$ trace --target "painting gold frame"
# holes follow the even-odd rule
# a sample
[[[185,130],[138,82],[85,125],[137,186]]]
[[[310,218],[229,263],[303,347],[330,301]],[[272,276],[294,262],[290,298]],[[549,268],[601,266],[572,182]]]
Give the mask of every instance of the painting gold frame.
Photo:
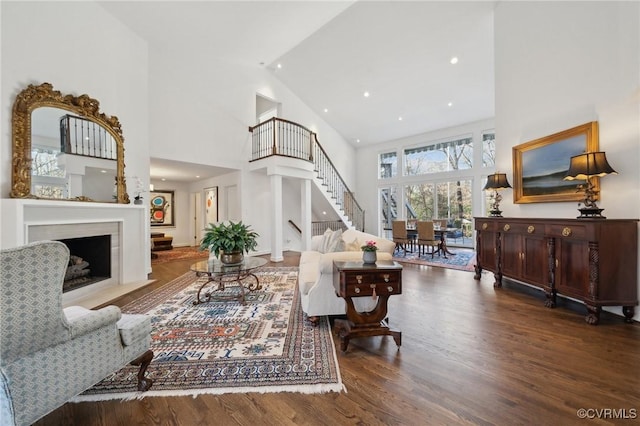
[[[568,181],[562,180],[569,169],[570,157],[586,152],[599,151],[598,122],[594,121],[512,147],[514,175],[514,203],[562,202],[583,200],[584,196],[583,192],[578,186],[585,183],[581,181]],[[595,190],[599,192],[599,178],[593,176],[592,181]]]

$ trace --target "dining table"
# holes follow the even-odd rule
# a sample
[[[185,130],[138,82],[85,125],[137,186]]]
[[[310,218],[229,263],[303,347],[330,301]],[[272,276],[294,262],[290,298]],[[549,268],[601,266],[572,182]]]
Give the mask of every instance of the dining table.
[[[446,235],[450,232],[454,232],[458,230],[458,228],[446,228],[434,229],[435,238],[441,240],[435,253],[442,254],[444,258],[447,258],[447,255],[457,255],[448,249]],[[412,241],[412,248],[411,252],[413,252],[413,246],[417,240],[417,229],[414,227],[407,227],[407,238]]]

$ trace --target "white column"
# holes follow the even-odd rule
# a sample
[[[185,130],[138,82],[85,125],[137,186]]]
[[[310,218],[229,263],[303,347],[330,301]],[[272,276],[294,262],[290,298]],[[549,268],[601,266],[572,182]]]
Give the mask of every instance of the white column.
[[[312,226],[311,193],[311,179],[301,179],[301,206],[302,234],[301,240],[303,252],[311,249]]]
[[[283,261],[283,217],[282,184],[282,176],[274,174],[270,176],[272,203],[272,219],[271,228],[272,232],[271,245],[271,261],[275,262],[279,262]]]

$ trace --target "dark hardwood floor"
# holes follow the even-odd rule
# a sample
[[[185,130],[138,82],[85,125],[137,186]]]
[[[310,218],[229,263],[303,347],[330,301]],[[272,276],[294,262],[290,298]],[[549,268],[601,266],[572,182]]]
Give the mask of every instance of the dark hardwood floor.
[[[398,350],[391,337],[354,338],[345,354],[338,351],[339,365],[347,392],[308,395],[296,393],[204,395],[196,397],[152,397],[134,401],[67,404],[42,419],[37,425],[414,425],[453,425],[457,424],[502,425],[638,424],[640,405],[640,327],[639,323],[625,324],[620,316],[603,312],[599,326],[589,326],[584,322],[585,307],[571,303],[560,303],[556,309],[545,308],[543,294],[514,284],[494,290],[492,274],[485,272],[480,282],[473,280],[473,273],[433,267],[405,265],[403,275],[403,294],[389,298],[390,324],[402,331],[402,347]],[[152,288],[157,287],[186,272],[191,260],[154,265],[152,276],[157,282],[113,303],[121,306]],[[284,261],[273,266],[297,266],[299,253],[287,253]],[[579,409],[587,409],[588,421],[579,417]]]

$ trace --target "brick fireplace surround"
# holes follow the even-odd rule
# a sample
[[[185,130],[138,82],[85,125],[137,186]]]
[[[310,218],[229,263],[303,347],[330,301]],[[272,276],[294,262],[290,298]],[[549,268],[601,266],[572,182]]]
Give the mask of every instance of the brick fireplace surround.
[[[36,241],[48,239],[57,240],[103,235],[111,235],[111,278],[89,286],[79,288],[62,294],[64,306],[79,305],[92,308],[148,284],[147,274],[151,272],[149,238],[147,211],[145,205],[126,205],[122,204],[18,199],[2,199],[2,232],[0,239],[2,248],[9,248]]]

